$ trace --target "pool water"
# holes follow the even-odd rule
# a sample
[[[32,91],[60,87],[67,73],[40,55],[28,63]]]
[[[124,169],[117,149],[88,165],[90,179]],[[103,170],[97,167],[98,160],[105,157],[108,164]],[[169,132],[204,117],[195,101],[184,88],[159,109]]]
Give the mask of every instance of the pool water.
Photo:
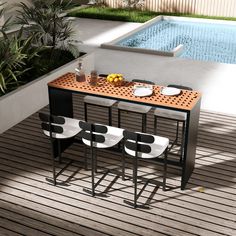
[[[220,62],[225,63],[236,64],[236,25],[217,24],[209,23],[201,23],[180,21],[168,20],[161,20],[121,41],[115,44],[124,47],[129,47],[142,48],[168,52],[171,51],[180,44],[184,45],[182,54],[179,57],[197,60]]]

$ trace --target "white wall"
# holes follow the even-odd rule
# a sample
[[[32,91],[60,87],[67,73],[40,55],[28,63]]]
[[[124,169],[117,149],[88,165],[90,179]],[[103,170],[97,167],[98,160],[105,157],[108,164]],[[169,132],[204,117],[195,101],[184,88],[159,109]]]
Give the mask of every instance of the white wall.
[[[148,9],[152,11],[161,12],[173,12],[190,13],[204,15],[215,16],[236,17],[236,1],[234,0],[145,0],[144,3],[144,9]],[[122,1],[118,0],[105,0],[108,5],[114,7],[121,7],[122,5]]]
[[[1,18],[0,16],[0,28],[4,23],[4,16],[3,14]],[[2,10],[2,6],[0,6],[0,10]],[[0,0],[0,4],[2,4],[1,0]]]
[[[1,1],[6,3],[5,7],[6,6],[8,10],[6,13],[5,19],[9,16],[15,16],[16,14],[17,7],[16,6],[17,3],[23,2],[27,4],[29,4],[29,1],[25,0],[1,0]]]
[[[0,97],[0,134],[20,122],[26,118],[39,110],[45,106],[49,104],[48,95],[48,90],[47,83],[68,72],[74,72],[74,69],[78,66],[78,61],[77,59],[51,72],[46,75],[41,77],[22,87],[4,96]],[[90,71],[94,69],[94,58],[93,54],[87,54],[82,57],[84,68],[87,75]]]
[[[13,5],[18,3],[23,2],[27,4],[31,1],[25,0],[0,0],[3,2],[7,2],[5,3],[9,6],[13,6]]]

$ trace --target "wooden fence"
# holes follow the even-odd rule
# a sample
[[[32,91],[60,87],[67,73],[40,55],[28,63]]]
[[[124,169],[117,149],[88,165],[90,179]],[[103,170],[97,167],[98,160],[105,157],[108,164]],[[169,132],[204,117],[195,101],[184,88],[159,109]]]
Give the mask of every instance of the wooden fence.
[[[142,8],[147,9],[152,11],[161,12],[172,12],[189,13],[202,15],[217,16],[232,17],[236,17],[236,0],[144,0],[144,7]],[[109,7],[110,6],[115,8],[124,6],[124,0],[105,0]]]

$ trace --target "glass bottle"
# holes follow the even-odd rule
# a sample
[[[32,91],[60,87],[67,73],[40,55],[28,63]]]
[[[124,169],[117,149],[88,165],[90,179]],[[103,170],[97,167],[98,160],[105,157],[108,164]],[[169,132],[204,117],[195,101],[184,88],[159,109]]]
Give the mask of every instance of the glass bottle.
[[[92,70],[91,72],[90,83],[91,86],[96,86],[97,84],[97,71],[96,70]]]
[[[85,82],[86,80],[85,72],[84,71],[82,66],[82,62],[83,61],[79,60],[78,67],[75,69],[76,79],[77,82]]]

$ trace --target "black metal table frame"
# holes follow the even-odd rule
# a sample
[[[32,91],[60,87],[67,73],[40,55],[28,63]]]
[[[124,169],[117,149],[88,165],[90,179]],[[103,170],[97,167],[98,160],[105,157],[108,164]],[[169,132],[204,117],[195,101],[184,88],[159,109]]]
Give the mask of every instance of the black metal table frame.
[[[187,110],[169,107],[170,106],[157,105],[146,103],[132,101],[124,99],[115,98],[116,100],[121,101],[130,102],[138,104],[146,105],[154,107],[158,107],[171,110],[181,111],[187,113],[186,128],[185,135],[184,152],[184,156],[182,164],[176,164],[182,168],[181,190],[184,190],[193,171],[194,171],[197,140],[197,134],[200,112],[201,97],[199,98],[196,104],[191,110]],[[89,93],[77,91],[73,91],[68,89],[64,89],[48,86],[49,100],[50,113],[54,115],[59,115],[73,118],[73,101],[72,94],[76,93],[101,97],[113,99],[115,97],[103,96],[96,94]],[[62,150],[73,142],[69,140],[62,144]]]

